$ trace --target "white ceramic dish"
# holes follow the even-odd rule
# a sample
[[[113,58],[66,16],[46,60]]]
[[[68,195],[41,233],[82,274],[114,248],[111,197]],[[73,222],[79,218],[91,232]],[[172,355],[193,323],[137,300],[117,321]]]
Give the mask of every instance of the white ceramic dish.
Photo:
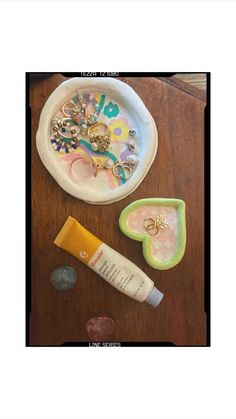
[[[133,192],[138,186],[146,175],[156,155],[158,143],[158,134],[154,120],[140,98],[129,85],[112,78],[72,78],[58,86],[48,99],[41,113],[36,139],[37,148],[42,162],[61,187],[70,194],[91,204],[108,204],[122,199]],[[77,91],[79,95],[88,94],[96,100],[99,107],[98,121],[105,123],[109,128],[111,139],[109,149],[104,153],[92,150],[89,141],[81,135],[80,147],[70,153],[59,152],[54,149],[51,140],[53,134],[52,127],[52,119],[60,114],[63,105],[74,97]],[[132,176],[127,179],[120,179],[114,176],[112,170],[99,170],[96,177],[91,176],[81,181],[71,176],[71,162],[78,156],[81,151],[85,152],[95,159],[104,159],[110,156],[117,161],[125,161],[130,154],[137,154],[138,162]],[[129,150],[127,144],[129,140],[129,130],[135,130],[136,134],[134,138],[135,146],[135,152]]]

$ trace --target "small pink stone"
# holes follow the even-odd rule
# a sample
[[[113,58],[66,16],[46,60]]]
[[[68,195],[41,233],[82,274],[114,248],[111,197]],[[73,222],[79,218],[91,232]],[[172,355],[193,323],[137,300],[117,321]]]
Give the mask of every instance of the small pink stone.
[[[112,335],[114,330],[114,322],[111,318],[103,316],[101,317],[95,317],[88,320],[86,326],[89,337],[94,341],[108,341]]]

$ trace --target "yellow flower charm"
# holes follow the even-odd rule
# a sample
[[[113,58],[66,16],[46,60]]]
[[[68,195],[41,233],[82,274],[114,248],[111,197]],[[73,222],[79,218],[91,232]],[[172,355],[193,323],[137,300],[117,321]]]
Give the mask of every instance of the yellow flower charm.
[[[113,119],[109,125],[109,129],[111,137],[111,140],[116,141],[124,140],[128,139],[129,135],[129,128],[125,119],[121,118],[123,119]]]

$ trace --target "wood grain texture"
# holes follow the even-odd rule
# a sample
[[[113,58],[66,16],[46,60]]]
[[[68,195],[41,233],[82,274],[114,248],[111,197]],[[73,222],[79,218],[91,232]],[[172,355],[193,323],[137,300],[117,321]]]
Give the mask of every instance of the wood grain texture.
[[[185,82],[188,83],[201,90],[206,90],[206,73],[194,73],[190,74],[186,73],[176,73],[175,77],[180,79]]]
[[[177,345],[206,345],[206,318],[204,310],[204,184],[204,101],[199,99],[172,85],[156,78],[121,78],[137,92],[151,113],[157,125],[159,134],[159,145],[156,158],[148,174],[136,191],[122,201],[106,206],[94,206],[83,202],[71,196],[62,190],[43,165],[36,150],[36,134],[41,110],[50,94],[65,78],[60,75],[53,75],[47,79],[30,84],[30,102],[32,113],[32,306],[30,318],[30,345],[59,345],[65,342],[76,342],[89,341],[86,331],[85,324],[88,319],[95,316],[105,315],[113,318],[115,322],[115,330],[113,340],[117,342],[171,342]],[[118,226],[118,218],[122,209],[134,200],[148,197],[173,197],[183,199],[186,203],[187,227],[187,244],[185,256],[178,266],[166,271],[157,271],[148,266],[142,255],[141,244],[128,238],[121,233]],[[166,295],[159,307],[155,309],[148,305],[139,303],[121,294],[79,261],[54,245],[53,241],[69,214],[79,220],[83,225],[109,245],[130,259],[155,281],[155,285]],[[75,268],[78,274],[78,281],[72,289],[66,292],[60,292],[53,288],[49,279],[52,270],[61,265],[69,265]]]
[[[191,95],[197,99],[199,99],[205,102],[206,102],[206,91],[201,90],[189,83],[187,83],[180,79],[175,76],[171,76],[173,77],[159,77],[159,79],[174,86],[180,90],[187,93]]]

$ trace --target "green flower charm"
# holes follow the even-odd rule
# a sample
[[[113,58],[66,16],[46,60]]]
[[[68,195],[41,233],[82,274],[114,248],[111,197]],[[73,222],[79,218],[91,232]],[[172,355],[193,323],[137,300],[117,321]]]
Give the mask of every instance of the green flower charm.
[[[104,112],[103,110],[104,115],[108,117],[109,118],[116,117],[119,113],[120,112],[119,109],[118,105],[114,104],[111,102],[109,102],[108,105],[107,104],[104,108]]]

